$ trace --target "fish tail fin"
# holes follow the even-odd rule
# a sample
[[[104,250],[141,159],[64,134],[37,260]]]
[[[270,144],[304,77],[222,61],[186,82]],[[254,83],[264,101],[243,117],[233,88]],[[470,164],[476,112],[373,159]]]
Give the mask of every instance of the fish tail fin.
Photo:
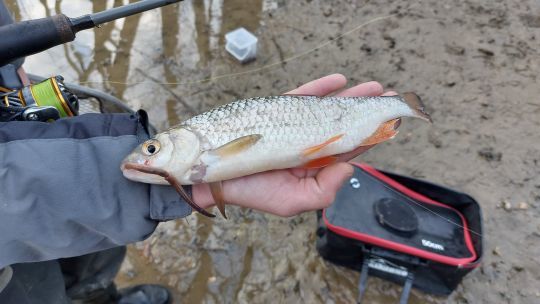
[[[433,123],[431,116],[425,111],[425,107],[423,103],[418,95],[412,92],[407,92],[402,94],[401,95],[401,96],[404,101],[417,116],[418,117],[427,121],[431,123]]]

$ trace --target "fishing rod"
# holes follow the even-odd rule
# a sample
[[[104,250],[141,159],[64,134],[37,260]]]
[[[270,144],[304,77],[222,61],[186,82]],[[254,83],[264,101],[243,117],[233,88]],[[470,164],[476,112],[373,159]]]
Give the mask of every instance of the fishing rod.
[[[96,13],[73,18],[68,17],[63,14],[56,15],[51,17],[25,21],[7,25],[0,27],[0,66],[7,64],[19,58],[41,52],[55,46],[69,42],[74,40],[77,32],[88,29],[93,28],[105,23],[160,7],[179,2],[183,0],[144,0]]]
[[[182,1],[183,0],[144,0],[96,13],[74,18],[70,18],[62,14],[46,18],[31,20],[7,25],[0,27],[0,67],[20,58],[37,53],[58,45],[69,42],[74,40],[77,32],[95,27],[105,23],[167,5]],[[57,75],[18,89],[12,89],[0,87],[0,121],[20,120],[25,121],[52,121],[65,117],[78,116],[79,108],[79,99],[63,81],[63,77]]]

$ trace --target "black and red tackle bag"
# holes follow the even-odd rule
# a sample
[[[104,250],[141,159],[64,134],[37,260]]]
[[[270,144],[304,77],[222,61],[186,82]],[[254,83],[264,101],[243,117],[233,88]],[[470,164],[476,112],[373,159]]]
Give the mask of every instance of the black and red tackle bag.
[[[355,174],[339,191],[333,204],[328,208],[318,213],[317,248],[322,257],[334,263],[360,271],[359,290],[359,303],[366,288],[368,275],[371,274],[404,285],[400,302],[406,304],[411,287],[436,295],[448,295],[455,289],[465,275],[479,265],[482,254],[482,219],[480,205],[471,196],[420,180],[377,170],[365,164],[355,164]]]

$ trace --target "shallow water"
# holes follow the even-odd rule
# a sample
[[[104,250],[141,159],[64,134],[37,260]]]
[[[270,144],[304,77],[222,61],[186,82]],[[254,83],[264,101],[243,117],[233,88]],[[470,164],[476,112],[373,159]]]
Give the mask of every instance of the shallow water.
[[[201,104],[200,97],[192,98],[192,96],[204,94],[206,85],[162,85],[158,83],[178,83],[191,82],[210,77],[219,71],[234,71],[240,68],[224,51],[224,34],[240,26],[252,31],[258,31],[261,22],[260,18],[264,11],[276,6],[273,1],[250,1],[248,6],[242,1],[221,0],[223,1],[186,1],[182,4],[169,6],[106,24],[97,29],[80,32],[73,43],[57,47],[28,58],[25,65],[28,72],[45,76],[59,73],[65,77],[66,81],[77,82],[105,90],[124,100],[134,108],[143,108],[150,112],[153,122],[161,128],[173,125],[185,118],[210,107],[218,101]],[[47,16],[62,13],[72,17],[100,11],[129,1],[98,1],[76,0],[65,1],[9,0],[6,2],[18,20]]]
[[[519,128],[504,128],[499,121],[532,131],[538,118],[537,107],[511,103],[539,94],[535,80],[534,68],[539,66],[530,54],[539,54],[526,46],[538,28],[529,1],[481,3],[463,1],[451,6],[439,1],[425,1],[404,11],[401,2],[383,1],[375,3],[360,1],[205,0],[185,2],[131,17],[79,34],[76,41],[27,58],[26,71],[44,76],[62,74],[68,81],[81,83],[113,93],[132,107],[146,109],[158,130],[174,125],[196,113],[239,98],[279,94],[309,80],[335,72],[346,74],[351,83],[375,79],[396,90],[414,90],[425,96],[436,123],[432,126],[407,121],[396,139],[368,152],[362,159],[387,169],[432,180],[470,193],[481,201],[486,212],[486,233],[503,233],[490,246],[498,246],[503,253],[494,254],[486,248],[487,261],[481,269],[472,273],[449,299],[437,298],[413,291],[410,303],[535,303],[540,295],[537,288],[538,250],[536,235],[540,235],[537,211],[540,195],[534,185],[539,182],[534,151],[526,150],[530,142],[537,143],[540,139],[530,133],[521,146],[512,141],[524,137]],[[358,273],[324,262],[315,251],[316,218],[313,213],[285,219],[229,206],[230,220],[204,218],[194,214],[184,220],[162,223],[148,240],[131,246],[127,260],[118,279],[120,286],[149,281],[171,286],[179,303],[353,303],[356,298]],[[51,0],[6,0],[17,19],[36,18],[61,12],[73,16],[100,11],[127,1]],[[242,66],[224,51],[224,33],[242,26],[259,36],[257,60]],[[366,296],[366,303],[397,303],[400,287],[372,277]],[[278,62],[306,52],[371,19],[399,11],[407,13],[362,28],[318,50],[285,63]],[[481,160],[476,153],[476,146],[514,147],[500,160]],[[528,201],[532,207],[527,211],[510,213],[496,207],[502,199]],[[510,82],[502,70],[515,67],[516,75]],[[493,49],[495,56],[488,57],[477,49]]]

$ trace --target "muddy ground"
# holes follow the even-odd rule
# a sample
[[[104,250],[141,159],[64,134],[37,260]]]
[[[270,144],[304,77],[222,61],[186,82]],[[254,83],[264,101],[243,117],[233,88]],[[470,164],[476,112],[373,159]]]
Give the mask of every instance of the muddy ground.
[[[173,125],[197,112],[243,97],[279,94],[307,81],[335,72],[345,74],[353,84],[374,79],[397,91],[414,91],[423,97],[435,121],[432,126],[407,119],[396,139],[380,145],[362,156],[361,160],[380,168],[430,180],[468,193],[480,202],[484,215],[485,253],[482,266],[467,276],[457,290],[447,298],[437,298],[414,290],[410,303],[540,303],[540,87],[537,76],[540,65],[540,4],[535,0],[519,1],[355,1],[210,0],[190,1],[80,34],[77,42],[28,58],[26,70],[44,75],[62,74],[70,81],[83,83],[112,92],[132,106],[149,111],[152,122],[160,129]],[[172,288],[179,303],[353,303],[356,296],[358,274],[322,261],[315,249],[315,214],[308,213],[288,219],[230,207],[230,220],[210,220],[194,214],[187,219],[163,223],[148,240],[131,246],[118,281],[120,285],[148,282],[164,283]],[[60,11],[72,16],[102,9],[116,1],[64,1],[8,0],[19,18],[34,18]],[[224,33],[242,25],[259,37],[258,60],[241,66],[224,51]],[[378,279],[371,279],[366,297],[367,303],[396,303],[401,288]],[[396,15],[358,29],[317,50],[281,64],[275,63],[309,51],[374,18],[390,14]],[[221,76],[241,72],[247,74]]]

